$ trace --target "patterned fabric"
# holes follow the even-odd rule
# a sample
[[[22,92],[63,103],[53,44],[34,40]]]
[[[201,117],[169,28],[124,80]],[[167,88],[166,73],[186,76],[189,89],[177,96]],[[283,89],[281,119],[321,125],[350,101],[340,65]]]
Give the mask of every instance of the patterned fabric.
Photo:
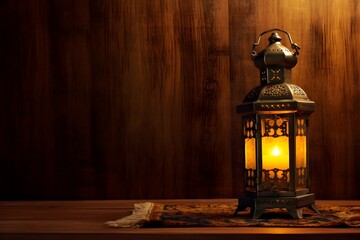
[[[317,206],[322,215],[319,215],[307,208],[303,208],[303,219],[294,219],[283,209],[267,209],[260,219],[251,219],[249,211],[239,212],[235,217],[233,214],[237,206],[224,204],[198,204],[194,205],[186,204],[182,204],[176,205],[155,203],[154,207],[149,217],[150,221],[143,227],[258,227],[345,227],[360,227],[360,206],[347,207],[349,206],[327,206],[323,205]]]

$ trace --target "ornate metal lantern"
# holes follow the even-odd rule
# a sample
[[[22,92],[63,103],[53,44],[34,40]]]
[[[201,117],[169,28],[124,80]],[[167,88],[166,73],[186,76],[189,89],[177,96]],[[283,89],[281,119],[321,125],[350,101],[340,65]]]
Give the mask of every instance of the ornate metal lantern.
[[[237,107],[237,112],[242,114],[242,118],[245,154],[245,196],[239,199],[239,204],[235,214],[250,207],[252,218],[259,218],[266,208],[285,208],[295,218],[302,218],[302,207],[309,207],[318,213],[315,204],[315,195],[309,192],[308,128],[309,116],[314,110],[314,102],[309,100],[305,92],[298,86],[291,83],[291,70],[297,63],[297,57],[300,48],[293,42],[289,33],[280,29],[271,29],[260,34],[257,41],[253,47],[252,56],[256,67],[260,69],[260,84],[248,93],[243,103]],[[262,52],[256,53],[256,48],[260,41],[262,34],[273,32],[269,38],[269,44]],[[295,52],[292,52],[281,44],[281,38],[276,31],[286,33]]]

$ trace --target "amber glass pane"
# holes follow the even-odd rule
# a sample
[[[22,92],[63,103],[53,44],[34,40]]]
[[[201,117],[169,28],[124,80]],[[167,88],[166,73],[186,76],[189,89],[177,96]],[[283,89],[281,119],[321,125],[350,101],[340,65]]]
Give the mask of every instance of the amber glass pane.
[[[284,170],[289,169],[289,139],[288,118],[280,117],[275,115],[267,118],[263,118],[261,121],[262,148],[262,168],[268,170],[276,168]]]
[[[262,157],[263,157],[262,161],[263,165],[262,168],[268,170],[273,169],[275,168],[284,170],[289,169],[289,141],[288,137],[282,136],[280,137],[263,137],[262,140]]]
[[[300,167],[306,168],[306,136],[297,136],[296,139],[296,168],[302,168]]]
[[[306,136],[307,132],[306,125],[306,120],[302,118],[298,118],[297,121],[296,143],[296,189],[302,189],[307,187],[307,157],[306,140],[307,142]]]
[[[255,138],[251,138],[249,139],[245,139],[245,165],[246,169],[256,169],[256,151],[255,142]]]

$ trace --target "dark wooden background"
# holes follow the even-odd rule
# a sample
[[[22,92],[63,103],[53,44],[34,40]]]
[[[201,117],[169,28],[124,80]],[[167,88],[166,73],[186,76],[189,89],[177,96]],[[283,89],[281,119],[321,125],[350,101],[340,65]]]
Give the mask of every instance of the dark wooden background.
[[[317,105],[311,120],[310,150],[312,189],[318,199],[360,199],[360,113],[359,109],[360,77],[360,2],[356,0],[313,1],[309,0],[270,1],[266,0],[249,1],[231,0],[147,0],[0,0],[0,199],[105,199],[138,198],[213,198],[236,197],[242,190],[242,148],[240,140],[240,117],[235,111],[235,106],[241,103],[246,93],[259,83],[257,70],[251,61],[250,54],[253,42],[262,31],[275,27],[289,31],[301,48],[298,65],[293,69],[293,82],[302,87]],[[289,46],[285,35],[283,44]],[[266,38],[260,49],[266,45]]]

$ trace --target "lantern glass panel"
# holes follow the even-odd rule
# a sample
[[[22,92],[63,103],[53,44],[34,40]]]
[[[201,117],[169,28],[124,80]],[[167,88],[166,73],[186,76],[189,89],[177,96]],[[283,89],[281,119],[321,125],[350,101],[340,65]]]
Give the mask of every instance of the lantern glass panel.
[[[298,118],[297,120],[296,145],[296,176],[297,174],[296,188],[299,189],[306,188],[307,186],[307,181],[306,183],[307,175],[307,140],[306,136],[307,132],[306,125],[306,120],[302,118]]]
[[[269,170],[277,168],[278,169],[285,169],[283,170],[289,169],[289,141],[288,137],[283,136],[275,138],[271,137],[263,137],[262,140],[262,157],[263,159],[262,164],[262,168],[265,169]]]
[[[275,168],[284,170],[289,169],[289,141],[288,118],[284,117],[280,117],[276,115],[272,116],[261,120],[262,138],[262,169],[270,170]]]
[[[306,136],[297,136],[296,139],[296,168],[306,168]]]
[[[256,122],[254,116],[252,117],[244,118],[243,121],[243,131],[245,142],[245,167],[248,169],[256,169],[256,149],[255,132],[256,126],[255,128]]]
[[[255,127],[256,123],[254,115],[253,117],[244,118],[243,121],[243,131],[245,142],[245,176],[246,182],[245,180],[246,188],[247,190],[254,191],[256,182],[256,135]]]
[[[256,145],[255,138],[250,138],[252,139],[245,139],[245,165],[246,169],[256,169]]]
[[[261,129],[262,161],[262,186],[263,191],[288,190],[289,186],[290,178],[290,167],[289,140],[289,117],[281,117],[277,115],[273,115],[261,119]]]

